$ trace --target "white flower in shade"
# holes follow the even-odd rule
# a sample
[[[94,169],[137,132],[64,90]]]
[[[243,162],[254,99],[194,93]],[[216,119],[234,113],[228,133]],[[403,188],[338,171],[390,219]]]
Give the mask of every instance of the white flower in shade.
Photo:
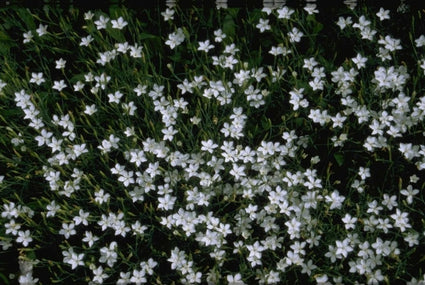
[[[406,189],[402,189],[400,192],[402,195],[406,196],[406,200],[408,204],[412,204],[413,202],[413,197],[420,192],[418,189],[413,189],[412,185],[408,185]]]
[[[347,213],[342,220],[344,222],[345,226],[345,227],[347,230],[350,229],[354,229],[355,227],[355,223],[357,222],[357,218],[356,217],[352,217],[351,215]]]
[[[34,35],[33,35],[32,31],[29,31],[23,34],[24,39],[23,42],[23,43],[27,43],[31,42],[31,39],[32,41]]]
[[[210,49],[214,48],[214,45],[210,44],[210,42],[211,41],[207,40],[203,42],[199,42],[199,46],[198,49],[199,51],[203,51],[207,53]]]
[[[39,72],[41,73],[32,73],[30,81],[30,83],[34,83],[38,85],[42,85],[40,84],[46,81],[45,80],[43,77],[43,73]]]
[[[289,32],[288,31],[289,40],[291,43],[298,42],[300,41],[302,36],[304,35],[300,30],[295,27]]]
[[[315,4],[307,4],[304,8],[305,11],[310,15],[311,15],[319,13],[320,12],[316,9],[317,7],[317,5]]]
[[[107,95],[109,99],[109,103],[118,103],[116,104],[120,103],[120,100],[123,95],[125,95],[120,92],[121,91],[116,91],[116,92],[112,94],[112,93]]]
[[[74,90],[75,92],[79,92],[79,91],[83,90],[84,86],[85,86],[84,83],[83,83],[79,81],[77,81],[76,84],[73,85]]]
[[[219,29],[215,31],[214,30],[215,42],[222,42],[225,37],[226,39],[226,33],[225,35],[221,29]]]
[[[232,285],[241,285],[246,284],[242,281],[242,277],[240,273],[238,273],[234,275],[227,275],[226,278],[228,282],[229,285],[231,284]]]
[[[269,21],[268,19],[264,19],[260,18],[259,21],[259,22],[256,26],[260,31],[260,33],[262,33],[266,31],[271,29],[271,26],[269,25]]]
[[[95,237],[91,231],[86,231],[83,239],[81,240],[84,242],[88,243],[88,246],[91,247],[92,247],[94,243],[98,240],[100,239],[96,236]]]
[[[74,270],[76,268],[80,265],[83,266],[84,264],[83,260],[84,256],[84,254],[83,253],[79,254],[75,253],[72,247],[67,250],[69,251],[63,251],[62,254],[64,257],[63,262],[66,263],[70,264],[72,269]]]
[[[19,276],[19,284],[30,285],[36,285],[39,280],[38,278],[34,278],[32,275],[32,271],[31,271],[29,272],[28,272]]]
[[[130,56],[135,58],[139,58],[142,57],[142,51],[143,47],[138,45],[139,44],[136,44],[133,46],[128,47],[130,48]]]
[[[76,234],[75,225],[74,223],[68,223],[70,224],[64,223],[62,224],[62,228],[59,232],[59,234],[64,235],[65,239],[67,239],[71,236]]]
[[[111,21],[112,27],[113,28],[121,30],[122,29],[129,24],[127,23],[129,22],[127,22],[121,17],[120,16],[117,20],[113,20]]]
[[[99,262],[102,263],[108,263],[106,264],[110,267],[114,267],[113,266],[117,260],[118,256],[117,251],[116,253],[117,246],[118,248],[117,242],[114,241],[110,243],[109,248],[108,247],[104,247],[100,249],[100,253],[101,255],[99,259]]]
[[[269,50],[269,54],[272,54],[273,56],[284,55],[284,56],[290,53],[290,49],[289,51],[286,47],[278,46],[272,46],[270,52]]]
[[[168,39],[165,43],[166,44],[172,49],[176,48],[175,47],[180,45],[184,41],[185,37],[185,36],[182,29],[180,28],[179,27],[176,31],[176,32],[169,34]]]
[[[411,226],[409,223],[408,213],[406,212],[402,212],[398,209],[396,209],[396,213],[391,215],[390,217],[394,220],[394,227],[395,227],[399,228],[401,232],[403,232],[407,229],[405,228],[411,228]]]
[[[85,108],[84,113],[90,116],[94,114],[96,111],[97,113],[97,109],[95,104],[91,104],[93,105],[86,105]]]
[[[61,69],[65,67],[66,62],[63,58],[59,58],[61,59],[55,61],[56,63],[56,67],[54,68],[58,69]]]
[[[162,12],[161,13],[162,17],[163,15],[164,21],[173,20],[174,18],[175,11],[174,9],[166,8],[166,10]]]
[[[147,85],[138,84],[138,86],[132,90],[136,93],[137,96],[141,96],[142,94],[146,94],[147,90]]]
[[[36,31],[39,37],[43,36],[43,35],[47,34],[47,27],[49,26],[40,24],[38,28],[37,30],[36,28]]]
[[[174,204],[177,198],[168,194],[167,194],[163,197],[159,197],[158,200],[158,208],[162,210],[172,210],[174,206]]]
[[[59,91],[59,92],[63,90],[63,89],[67,87],[67,86],[64,81],[65,80],[62,80],[58,81],[54,81],[54,86],[53,84],[52,89],[55,89]]]
[[[285,6],[281,8],[276,10],[278,14],[278,19],[287,19],[289,20],[291,16],[294,12],[294,10],[289,8],[290,7]]]
[[[213,150],[219,146],[212,141],[213,140],[209,140],[207,141],[201,141],[202,146],[201,149],[202,151],[206,151],[210,153],[213,153]]]
[[[120,272],[120,280],[119,278],[116,284],[117,285],[126,285],[130,283],[131,281],[130,282],[131,273],[129,272]]]
[[[336,190],[329,195],[325,196],[325,198],[326,202],[331,203],[330,208],[331,209],[338,209],[342,207],[342,203],[344,202],[345,198],[345,197],[338,194],[340,193]]]
[[[91,11],[87,11],[89,12],[84,13],[84,19],[87,20],[92,20],[93,16],[94,18],[94,13]]]
[[[385,10],[385,9],[381,7],[379,11],[376,14],[376,15],[380,20],[381,21],[385,20],[386,19],[390,19],[389,12],[390,12],[389,10]]]
[[[82,36],[81,41],[79,45],[82,46],[89,46],[90,44],[94,39],[91,35],[86,36],[88,37],[83,37]]]
[[[124,43],[119,43],[115,44],[115,47],[118,52],[125,54],[130,48],[129,43],[127,42],[122,42]]]
[[[110,195],[109,193],[105,193],[103,189],[99,189],[101,190],[95,192],[95,201],[100,204],[107,203],[109,201]]]
[[[53,200],[51,203],[46,206],[46,208],[48,211],[46,215],[46,217],[53,217],[55,216],[57,211],[60,210],[60,206],[56,204],[57,203]]]
[[[421,35],[419,38],[415,39],[416,48],[417,46],[418,48],[424,46],[425,46],[425,35]]]
[[[342,241],[337,240],[336,243],[336,253],[337,257],[340,255],[344,256],[342,257],[347,257],[348,253],[353,251],[353,247],[351,247],[349,243],[349,239],[347,238]]]
[[[350,26],[353,22],[352,23],[352,18],[350,17],[345,18],[343,17],[339,17],[338,22],[337,20],[337,25],[339,26],[341,30],[345,29],[345,27]]]
[[[132,273],[132,275],[130,281],[131,282],[135,284],[139,284],[146,283],[147,281],[146,276],[145,278],[146,272],[143,270],[138,270],[134,269]]]
[[[88,218],[90,214],[89,212],[84,212],[81,208],[79,211],[79,215],[74,217],[73,220],[75,222],[75,226],[76,225],[82,224],[87,226],[88,225],[88,221],[87,218]]]
[[[7,84],[7,83],[0,79],[0,93],[3,89]]]
[[[103,280],[106,279],[110,276],[108,274],[104,273],[102,265],[96,268],[93,264],[93,267],[91,266],[92,271],[94,276],[93,275],[93,280],[92,280],[94,284],[101,284],[105,281]]]
[[[31,234],[29,230],[25,230],[27,231],[18,231],[18,235],[16,239],[16,242],[20,243],[25,247],[27,247],[30,242],[33,241]]]
[[[97,30],[106,29],[107,23],[108,23],[110,19],[109,18],[102,15],[101,15],[98,20],[94,22],[96,26]]]
[[[353,63],[356,64],[357,68],[360,69],[366,66],[367,58],[362,56],[362,55],[358,53],[356,57],[352,58]]]

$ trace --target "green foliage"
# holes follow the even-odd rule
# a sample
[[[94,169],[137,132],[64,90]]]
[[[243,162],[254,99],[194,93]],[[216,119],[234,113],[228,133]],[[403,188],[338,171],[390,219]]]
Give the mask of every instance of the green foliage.
[[[424,267],[424,196],[425,142],[424,138],[425,74],[423,10],[411,16],[410,23],[398,29],[392,21],[398,14],[391,12],[391,20],[385,19],[385,11],[360,6],[333,16],[285,7],[269,10],[237,8],[213,9],[175,7],[171,10],[134,10],[112,5],[108,12],[50,7],[40,9],[2,8],[0,15],[0,120],[0,244],[11,263],[0,262],[0,283],[13,284],[20,278],[39,278],[38,284],[99,283],[114,284],[127,273],[129,281],[154,284],[207,283],[226,284],[239,278],[245,283],[302,284],[330,281],[343,284],[410,281],[415,276],[423,282]],[[17,262],[27,265],[32,276],[25,277]]]

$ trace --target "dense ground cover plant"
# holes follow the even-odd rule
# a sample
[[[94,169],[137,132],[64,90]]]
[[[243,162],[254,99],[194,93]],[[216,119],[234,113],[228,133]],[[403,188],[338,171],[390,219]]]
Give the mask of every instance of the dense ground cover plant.
[[[334,284],[409,282],[414,285],[424,281],[424,174],[425,164],[424,120],[425,34],[421,12],[409,18],[405,27],[391,25],[392,12],[381,8],[346,9],[324,24],[314,6],[297,9],[283,6],[263,9],[183,9],[179,7],[138,11],[123,8],[107,11],[5,9],[1,11],[2,60],[0,78],[0,195],[1,199],[0,256],[1,279],[3,283],[40,284],[143,284],[201,283],[224,284],[303,284],[307,283]]]

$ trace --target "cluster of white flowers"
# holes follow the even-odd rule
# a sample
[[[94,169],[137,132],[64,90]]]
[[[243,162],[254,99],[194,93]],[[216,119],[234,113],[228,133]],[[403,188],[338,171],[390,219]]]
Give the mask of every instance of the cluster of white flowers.
[[[361,14],[357,19],[340,17],[336,24],[345,33],[357,34],[379,50],[377,55],[358,54],[331,71],[320,57],[295,58],[297,47],[309,31],[294,21],[279,41],[265,52],[280,64],[255,66],[245,56],[242,45],[220,29],[214,31],[211,38],[191,44],[186,27],[175,28],[164,40],[167,50],[192,49],[195,57],[206,58],[202,74],[174,75],[179,82],[140,73],[128,82],[120,82],[121,71],[113,69],[130,60],[147,66],[144,42],[130,43],[107,38],[108,31],[120,32],[131,27],[123,16],[113,20],[101,13],[87,12],[84,20],[95,29],[77,40],[78,47],[87,53],[98,44],[81,75],[50,80],[45,71],[34,71],[25,86],[13,91],[16,106],[22,111],[33,136],[30,145],[41,157],[38,171],[45,181],[47,195],[38,201],[44,208],[37,216],[60,242],[63,263],[73,271],[85,270],[89,283],[139,284],[161,282],[161,274],[154,272],[166,266],[176,274],[169,278],[184,284],[216,283],[243,284],[254,281],[274,285],[286,281],[285,273],[298,271],[319,284],[340,284],[357,280],[375,285],[387,278],[406,249],[412,249],[424,240],[423,229],[412,218],[411,209],[421,203],[419,177],[411,174],[407,184],[400,176],[399,194],[385,189],[373,189],[373,172],[369,163],[354,166],[352,177],[343,185],[332,177],[335,165],[325,154],[309,155],[317,137],[308,130],[327,130],[333,134],[328,141],[330,147],[345,152],[344,146],[355,141],[367,155],[380,151],[391,153],[395,150],[419,171],[425,170],[425,145],[403,139],[411,132],[420,130],[425,116],[425,95],[411,94],[407,86],[413,76],[405,66],[396,64],[397,53],[404,48],[401,41],[389,35],[380,36],[371,19]],[[34,222],[27,223],[37,214],[22,202],[14,202],[12,197],[4,197],[1,214],[5,229],[0,232],[0,244],[4,250],[14,245],[29,249],[47,237],[33,236]],[[299,12],[287,7],[265,8],[254,27],[262,34],[275,32],[274,22],[286,23],[299,13],[306,12],[312,20],[317,12],[315,4]],[[81,95],[84,101],[56,114],[46,114],[36,98],[41,87],[64,100],[73,93]],[[290,82],[291,87],[284,90],[286,107],[278,115],[266,113],[270,102],[277,102],[283,83]],[[166,24],[174,27],[175,9],[168,8],[161,14]],[[20,275],[20,284],[34,284],[38,281],[31,270]],[[54,68],[66,73],[69,62],[61,57],[54,62]],[[270,130],[269,135],[257,130],[262,113]],[[38,45],[32,31],[25,31],[23,43]],[[355,138],[350,124],[364,128],[366,137]],[[18,129],[11,143],[15,146],[22,146],[25,142]],[[390,18],[389,11],[381,8],[376,15],[381,22]],[[378,64],[372,74],[364,75],[374,55]],[[425,47],[425,35],[414,40],[418,49]],[[47,33],[47,27],[41,24],[36,32],[40,38]],[[13,89],[0,79],[0,93]],[[359,85],[368,84],[370,94],[361,94]],[[276,117],[285,121],[278,128],[274,128]],[[11,177],[1,175],[0,185]],[[239,267],[229,266],[229,262],[242,263]],[[425,75],[425,57],[420,63]],[[154,235],[166,235],[156,241]]]

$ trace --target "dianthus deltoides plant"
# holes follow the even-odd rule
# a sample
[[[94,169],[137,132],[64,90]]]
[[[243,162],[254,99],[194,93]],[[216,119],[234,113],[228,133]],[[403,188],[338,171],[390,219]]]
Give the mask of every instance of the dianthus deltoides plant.
[[[261,9],[227,8],[208,9],[171,7],[137,11],[120,7],[106,11],[59,10],[48,8],[37,10],[3,8],[0,12],[3,21],[0,27],[1,52],[0,77],[0,283],[5,284],[218,284],[407,284],[424,284],[424,195],[425,143],[424,138],[425,96],[425,38],[423,10],[407,15],[377,7],[344,8],[323,24],[314,5],[297,9],[283,6]],[[406,26],[399,25],[404,16]]]

